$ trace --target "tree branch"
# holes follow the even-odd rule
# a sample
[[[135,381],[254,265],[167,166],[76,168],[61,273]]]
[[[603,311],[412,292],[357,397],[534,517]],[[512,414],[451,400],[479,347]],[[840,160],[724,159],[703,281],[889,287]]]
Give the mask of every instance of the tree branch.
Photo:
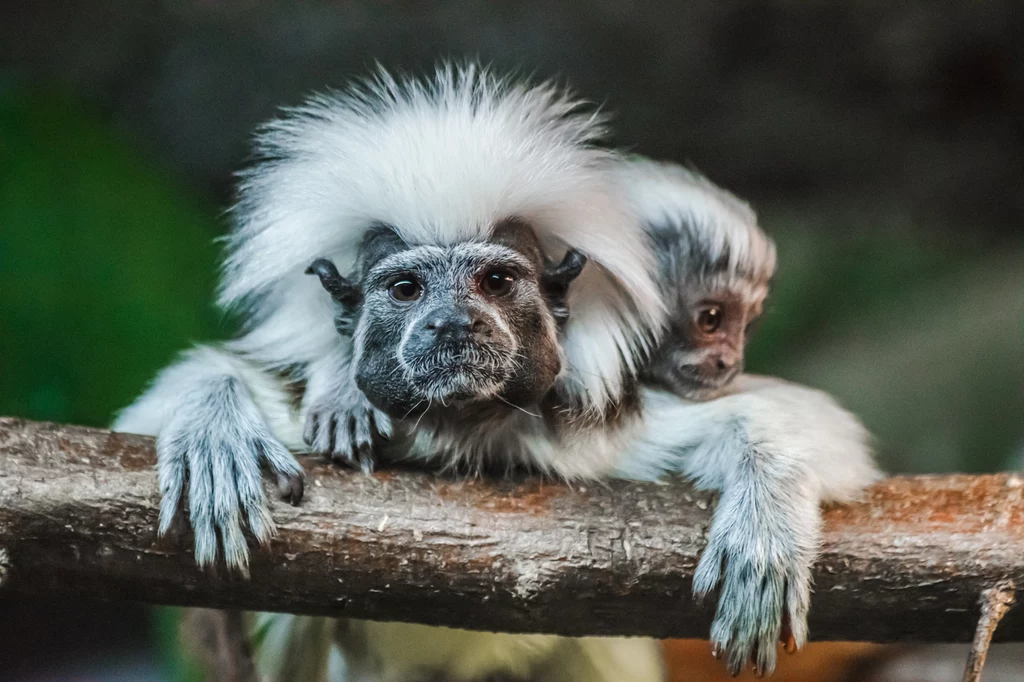
[[[965,670],[963,682],[979,682],[993,636],[1000,622],[1015,602],[1015,586],[1013,582],[1006,581],[982,592],[980,600],[981,613]]]
[[[94,429],[0,418],[0,581],[4,590],[138,600],[153,603],[290,612],[419,622],[475,629],[590,635],[706,636],[714,604],[698,607],[691,599],[691,579],[713,511],[713,498],[680,481],[662,485],[622,482],[583,487],[537,481],[455,481],[417,472],[387,470],[370,477],[307,460],[306,497],[298,508],[273,499],[272,512],[281,532],[269,547],[254,552],[250,580],[204,574],[193,564],[189,536],[176,543],[156,542],[158,497],[152,439]],[[871,489],[865,502],[827,511],[823,552],[816,566],[811,628],[814,639],[971,641],[979,615],[979,594],[1005,580],[1024,585],[1024,478],[1016,475],[895,477]],[[1024,608],[1006,614],[995,639],[1024,641]]]

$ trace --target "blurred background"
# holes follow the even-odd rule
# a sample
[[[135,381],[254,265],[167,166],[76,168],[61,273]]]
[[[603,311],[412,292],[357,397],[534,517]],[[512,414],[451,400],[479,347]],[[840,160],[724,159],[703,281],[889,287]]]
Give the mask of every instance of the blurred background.
[[[195,341],[224,337],[233,327],[211,307],[217,249],[235,170],[244,163],[252,127],[308,93],[363,75],[378,61],[391,68],[424,69],[443,56],[476,56],[497,66],[560,79],[615,113],[616,142],[648,155],[691,163],[718,183],[751,201],[780,247],[780,270],[764,323],[749,351],[749,367],[831,390],[877,434],[881,463],[892,472],[994,471],[1024,464],[1024,6],[1013,0],[875,2],[596,1],[260,2],[253,0],[102,0],[74,3],[34,0],[0,6],[0,414],[104,426],[176,352]],[[7,680],[185,680],[193,676],[173,649],[176,612],[127,604],[26,601],[3,594],[0,598],[0,661]],[[800,659],[819,668],[789,673],[803,680],[959,680],[964,647],[919,650],[823,645]],[[985,680],[1024,679],[1024,649],[1005,647],[995,653]],[[678,675],[678,679],[718,679],[711,670]],[[696,646],[706,658],[706,643],[677,643],[677,654]]]

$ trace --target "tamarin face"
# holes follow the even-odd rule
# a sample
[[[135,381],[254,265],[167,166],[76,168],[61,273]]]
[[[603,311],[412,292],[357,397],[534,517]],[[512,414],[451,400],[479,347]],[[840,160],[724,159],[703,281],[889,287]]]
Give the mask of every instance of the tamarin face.
[[[492,402],[519,407],[536,403],[550,390],[562,366],[557,334],[569,283],[581,272],[585,260],[571,251],[557,267],[546,266],[538,242],[530,228],[513,220],[497,225],[488,240],[465,242],[447,246],[409,246],[385,226],[368,235],[360,254],[358,296],[351,293],[356,287],[340,276],[328,261],[317,261],[311,268],[344,311],[339,315],[338,331],[352,330],[357,385],[374,406],[398,420],[432,410],[439,411]]]
[[[726,290],[695,292],[683,299],[672,320],[671,326],[652,358],[650,372],[653,377],[676,394],[692,399],[708,399],[730,383],[744,368],[744,349],[755,324],[760,317],[767,287],[741,292]]]
[[[743,369],[745,347],[753,323],[759,318],[776,269],[776,249],[772,239],[759,227],[756,215],[748,204],[696,173],[676,164],[634,158],[620,167],[622,179],[647,232],[657,263],[669,321],[645,371],[645,381],[656,383],[685,398],[702,401],[718,396]]]

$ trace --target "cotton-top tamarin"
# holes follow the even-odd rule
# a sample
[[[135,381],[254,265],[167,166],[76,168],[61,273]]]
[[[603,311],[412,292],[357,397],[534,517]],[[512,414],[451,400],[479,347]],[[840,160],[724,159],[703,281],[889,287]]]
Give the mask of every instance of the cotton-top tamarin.
[[[292,452],[314,451],[370,469],[375,457],[400,458],[438,467],[530,469],[563,479],[650,478],[677,471],[723,493],[694,585],[701,594],[722,585],[712,636],[736,670],[753,654],[760,669],[770,671],[785,618],[798,644],[805,639],[810,570],[817,542],[821,500],[849,498],[875,476],[861,425],[823,394],[779,381],[740,376],[715,400],[695,403],[642,383],[642,375],[667,325],[666,300],[652,243],[618,174],[621,157],[597,146],[604,133],[602,119],[553,85],[522,85],[472,66],[443,66],[431,79],[397,81],[383,72],[369,82],[312,101],[262,128],[257,145],[260,161],[243,176],[220,292],[221,303],[244,311],[248,323],[242,336],[221,346],[196,348],[160,374],[146,393],[118,417],[115,430],[156,435],[162,499],[160,532],[168,531],[180,510],[186,482],[197,563],[210,566],[221,548],[228,566],[246,572],[248,556],[242,525],[264,542],[274,531],[261,484],[260,467],[268,464],[283,495],[296,504],[303,494],[301,469]],[[507,635],[393,624],[267,616],[257,661],[272,679],[321,679],[341,660],[345,679],[405,682],[420,680],[658,680],[663,675],[657,647],[650,640]]]

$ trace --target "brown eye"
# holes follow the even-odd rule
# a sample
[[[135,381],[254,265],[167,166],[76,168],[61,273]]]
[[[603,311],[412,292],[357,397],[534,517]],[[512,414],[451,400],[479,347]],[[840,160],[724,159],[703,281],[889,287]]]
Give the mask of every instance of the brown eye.
[[[714,333],[720,328],[723,315],[721,308],[714,306],[709,306],[701,309],[698,313],[696,322],[699,328],[703,333],[709,335]]]
[[[403,278],[391,284],[388,290],[391,297],[395,300],[401,302],[411,302],[419,299],[422,293],[422,287],[418,282],[411,278]]]
[[[505,271],[493,271],[486,274],[481,281],[481,288],[484,293],[489,296],[498,297],[506,295],[510,292],[516,280],[512,274]]]

